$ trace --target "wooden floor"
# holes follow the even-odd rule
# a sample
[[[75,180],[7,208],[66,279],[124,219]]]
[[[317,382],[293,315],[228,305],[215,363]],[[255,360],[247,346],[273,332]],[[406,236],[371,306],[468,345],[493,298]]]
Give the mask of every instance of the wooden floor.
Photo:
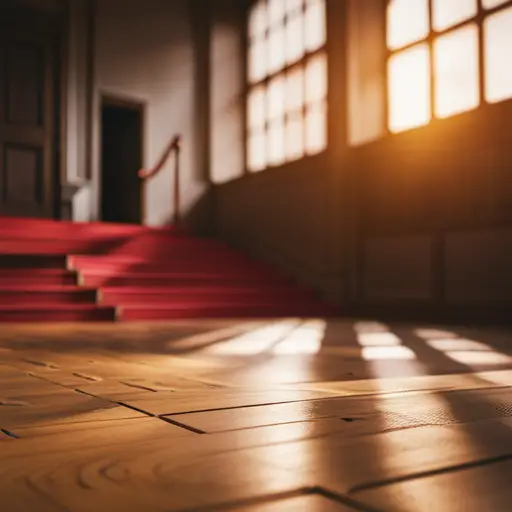
[[[0,511],[5,512],[159,512],[181,510],[288,512],[352,511],[505,512],[512,510],[512,345],[509,331],[379,324],[375,322],[304,320],[289,319],[264,322],[177,322],[172,324],[91,326],[80,325],[0,326]]]

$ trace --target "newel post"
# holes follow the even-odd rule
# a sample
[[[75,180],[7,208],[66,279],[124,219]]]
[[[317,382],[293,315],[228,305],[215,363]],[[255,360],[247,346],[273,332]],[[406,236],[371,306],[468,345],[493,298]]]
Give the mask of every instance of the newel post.
[[[180,164],[181,142],[181,137],[176,138],[175,150],[174,171],[173,198],[174,196],[173,217],[173,225],[178,227],[181,221],[180,208]]]

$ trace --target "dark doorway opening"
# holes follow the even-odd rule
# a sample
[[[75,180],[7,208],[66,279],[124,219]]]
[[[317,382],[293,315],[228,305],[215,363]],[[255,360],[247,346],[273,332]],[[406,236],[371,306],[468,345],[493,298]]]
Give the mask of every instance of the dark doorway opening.
[[[103,98],[101,108],[101,162],[102,176],[101,199],[101,217],[103,221],[119,223],[142,223],[143,217],[143,196],[142,183],[138,176],[138,172],[141,168],[143,163],[143,141],[144,107],[140,104],[109,98]]]

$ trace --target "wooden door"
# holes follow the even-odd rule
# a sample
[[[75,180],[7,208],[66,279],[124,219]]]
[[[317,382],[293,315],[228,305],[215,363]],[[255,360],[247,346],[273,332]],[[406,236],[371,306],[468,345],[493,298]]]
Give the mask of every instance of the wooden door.
[[[55,131],[55,76],[52,37],[40,29],[42,25],[41,21],[27,13],[19,14],[9,12],[0,22],[0,215],[21,216],[51,217],[54,209],[55,169],[54,143]],[[32,29],[39,26],[39,30]]]

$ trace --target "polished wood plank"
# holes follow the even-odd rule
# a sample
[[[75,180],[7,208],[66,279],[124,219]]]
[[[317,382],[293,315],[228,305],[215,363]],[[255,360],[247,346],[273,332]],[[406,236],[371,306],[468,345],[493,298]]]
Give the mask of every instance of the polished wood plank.
[[[0,508],[10,511],[125,512],[167,512],[211,510],[272,511],[422,510],[427,495],[430,510],[459,510],[448,502],[463,498],[463,487],[475,510],[499,510],[509,498],[505,478],[510,468],[495,463],[512,456],[512,365],[505,363],[480,371],[477,357],[498,359],[507,352],[506,335],[474,330],[455,334],[433,333],[444,342],[427,343],[416,335],[425,326],[401,326],[396,330],[406,351],[364,351],[355,334],[356,322],[331,322],[315,351],[300,352],[309,339],[318,340],[311,330],[275,346],[260,332],[279,322],[180,322],[158,325],[2,327],[0,334],[0,430]],[[491,492],[490,509],[476,494]],[[479,466],[488,470],[477,477],[464,477]],[[389,336],[368,341],[385,347]],[[454,487],[447,495],[444,485]]]
[[[510,510],[512,502],[512,490],[509,479],[512,474],[512,459],[488,464],[479,467],[463,468],[459,471],[430,476],[355,493],[353,498],[370,507],[401,512],[406,512],[413,510],[420,512],[471,512],[492,511],[505,511]]]

